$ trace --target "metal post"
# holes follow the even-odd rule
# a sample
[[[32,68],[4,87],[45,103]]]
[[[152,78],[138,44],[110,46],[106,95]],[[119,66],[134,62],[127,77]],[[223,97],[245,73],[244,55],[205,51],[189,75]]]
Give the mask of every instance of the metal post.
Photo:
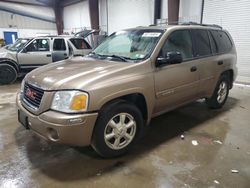
[[[56,24],[58,35],[62,34],[63,32],[63,5],[62,7],[61,2],[63,1],[57,0],[55,2],[54,0],[54,5],[53,5],[55,16]]]
[[[99,27],[99,5],[98,7],[99,0],[89,0],[89,11],[90,15],[91,27],[93,29],[97,29],[98,31]]]
[[[204,0],[202,0],[201,14],[200,24],[204,23],[203,22],[203,18],[204,8]]]
[[[160,19],[161,17],[161,8],[162,0],[155,0],[154,3],[154,24],[157,24],[157,19]]]
[[[172,25],[178,24],[179,18],[179,0],[168,0],[168,24],[174,24]]]

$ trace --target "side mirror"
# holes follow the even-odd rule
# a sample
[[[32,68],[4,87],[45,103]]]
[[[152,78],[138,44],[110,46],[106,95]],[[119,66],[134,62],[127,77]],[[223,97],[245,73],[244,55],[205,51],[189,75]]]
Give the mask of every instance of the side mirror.
[[[166,52],[168,53],[164,56],[166,57],[158,57],[157,59],[156,66],[159,67],[170,64],[177,64],[182,62],[183,61],[182,56],[180,52]]]

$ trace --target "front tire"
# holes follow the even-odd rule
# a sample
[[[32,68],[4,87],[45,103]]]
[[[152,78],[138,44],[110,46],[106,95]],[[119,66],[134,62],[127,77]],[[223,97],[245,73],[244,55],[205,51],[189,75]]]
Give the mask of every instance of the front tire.
[[[222,75],[219,80],[217,84],[213,94],[211,98],[206,99],[206,101],[209,107],[213,109],[218,109],[222,107],[225,103],[228,97],[229,91],[230,83],[229,79],[227,75]]]
[[[92,140],[92,146],[98,154],[102,156],[107,158],[119,156],[127,152],[132,146],[140,136],[143,130],[143,120],[142,115],[140,111],[136,106],[125,101],[119,100],[108,105],[101,110],[94,129]]]
[[[9,84],[13,83],[16,79],[17,77],[17,73],[16,69],[12,66],[8,64],[0,64],[0,85]]]

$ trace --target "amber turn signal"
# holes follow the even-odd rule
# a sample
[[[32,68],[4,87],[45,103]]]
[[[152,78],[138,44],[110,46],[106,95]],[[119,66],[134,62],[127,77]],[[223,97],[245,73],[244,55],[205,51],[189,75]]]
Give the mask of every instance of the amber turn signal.
[[[77,95],[73,97],[70,108],[72,110],[78,110],[76,111],[80,110],[83,110],[87,108],[87,96],[85,95]]]

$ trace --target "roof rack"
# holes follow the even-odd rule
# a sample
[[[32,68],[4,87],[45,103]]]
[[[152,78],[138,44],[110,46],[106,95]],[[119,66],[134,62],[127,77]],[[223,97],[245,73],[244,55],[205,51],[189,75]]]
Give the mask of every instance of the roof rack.
[[[219,25],[213,24],[200,24],[196,22],[183,22],[185,23],[181,23],[181,25],[197,25],[202,26],[215,27],[221,29],[223,28]]]
[[[150,26],[165,25],[196,25],[200,26],[215,27],[221,29],[222,29],[222,27],[218,25],[214,24],[202,24],[195,22],[173,22],[163,21],[165,22],[160,22],[156,24],[148,25]]]

